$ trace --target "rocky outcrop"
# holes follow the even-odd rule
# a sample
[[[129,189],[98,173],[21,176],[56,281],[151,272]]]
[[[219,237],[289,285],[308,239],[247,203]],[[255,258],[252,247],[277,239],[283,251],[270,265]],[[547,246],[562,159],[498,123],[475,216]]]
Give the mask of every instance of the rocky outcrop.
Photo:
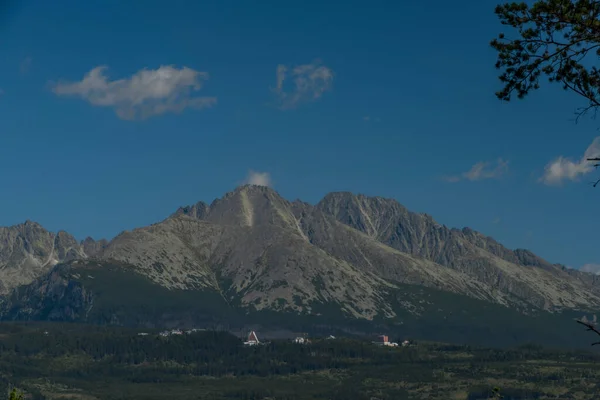
[[[514,251],[506,248],[491,238],[469,228],[452,229],[437,223],[430,215],[413,213],[409,211],[395,200],[354,194],[346,192],[329,193],[315,207],[352,228],[362,232],[380,242],[403,252],[426,259],[464,273],[489,287],[494,293],[501,293],[543,309],[556,309],[589,306],[597,304],[598,294],[596,286],[586,277],[576,280],[570,279],[561,265],[553,265],[528,251],[520,249]]]
[[[202,219],[208,214],[209,206],[201,201],[191,206],[180,207],[175,213],[174,215],[186,215],[192,218],[197,219]]]
[[[66,232],[61,231],[55,234],[48,231],[36,222],[26,221],[25,223],[9,227],[0,227],[0,294],[5,294],[11,289],[23,284],[27,284],[46,273],[57,263],[86,257],[85,253],[74,237]]]
[[[88,257],[94,257],[98,255],[108,245],[108,241],[106,239],[102,239],[97,241],[90,237],[88,237],[82,241],[81,241],[80,245],[84,252]]]

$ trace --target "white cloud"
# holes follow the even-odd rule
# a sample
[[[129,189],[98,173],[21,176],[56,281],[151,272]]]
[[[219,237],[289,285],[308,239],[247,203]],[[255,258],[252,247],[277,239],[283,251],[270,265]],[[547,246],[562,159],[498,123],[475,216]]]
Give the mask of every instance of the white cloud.
[[[580,268],[580,271],[593,273],[598,275],[599,273],[600,275],[600,264],[589,263],[584,265]]]
[[[245,182],[247,184],[270,187],[272,184],[270,173],[266,172],[259,172],[250,170]]]
[[[586,159],[591,158],[600,157],[600,136],[595,138],[586,150],[583,156],[577,161],[573,161],[567,158],[560,156],[546,165],[544,175],[538,180],[547,185],[560,185],[564,180],[576,181],[583,175],[587,174],[594,169],[593,163]]]
[[[277,99],[279,109],[292,109],[303,103],[317,100],[327,91],[331,90],[334,76],[333,71],[328,67],[321,65],[320,61],[317,60],[312,63],[292,67],[284,65],[278,65],[276,72],[276,87],[272,89]],[[291,80],[291,83],[287,89],[283,86]]]
[[[497,217],[493,219],[492,222],[493,224],[497,224],[501,222],[501,218],[499,217]]]
[[[208,79],[208,74],[185,67],[179,69],[173,66],[161,66],[156,70],[142,69],[128,78],[110,81],[105,74],[107,66],[99,66],[88,72],[81,81],[73,82],[60,82],[53,85],[53,92],[60,96],[77,96],[96,106],[113,108],[119,118],[127,120],[144,119],[166,113],[179,113],[188,108],[199,109],[213,106],[217,101],[215,97],[194,97],[192,93],[201,90],[204,81]]]
[[[498,178],[505,174],[508,170],[508,161],[503,160],[502,158],[498,158],[495,163],[489,162],[479,162],[473,165],[470,170],[458,175],[443,178],[448,182],[457,182],[461,180],[477,181],[480,180]]]

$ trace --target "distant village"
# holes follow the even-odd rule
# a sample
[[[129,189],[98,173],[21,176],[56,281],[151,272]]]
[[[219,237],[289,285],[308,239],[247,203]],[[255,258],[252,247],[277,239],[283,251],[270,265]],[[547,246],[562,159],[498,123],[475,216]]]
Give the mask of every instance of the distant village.
[[[395,347],[406,347],[411,346],[411,342],[405,339],[402,343],[390,342],[388,335],[379,335],[372,343],[373,345]],[[194,329],[186,330],[175,329],[171,330],[166,330],[159,333],[159,337],[179,336],[177,335],[191,334],[197,332],[206,331],[206,329]],[[260,341],[256,332],[251,330],[243,344],[245,346],[256,346],[266,343]],[[304,335],[298,336],[292,340],[294,343],[303,345],[312,343],[305,333]],[[325,340],[336,340],[336,336],[330,335]],[[140,332],[137,336],[147,336],[150,334],[146,332]]]
[[[380,346],[399,347],[397,346],[406,347],[412,344],[407,340],[403,341],[400,345],[395,342],[390,342],[387,335],[379,335],[374,342],[371,342],[375,345]],[[242,342],[246,346],[253,346],[261,344],[255,331],[251,331],[248,336],[246,341]],[[304,336],[300,336],[293,339],[293,342],[299,344],[309,344],[311,340]],[[326,340],[335,340],[336,336],[331,335],[326,338]]]

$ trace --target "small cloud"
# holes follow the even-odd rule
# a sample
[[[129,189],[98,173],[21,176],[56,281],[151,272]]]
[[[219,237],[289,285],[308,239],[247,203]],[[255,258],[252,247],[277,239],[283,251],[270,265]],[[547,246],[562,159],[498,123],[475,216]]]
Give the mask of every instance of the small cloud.
[[[546,165],[544,175],[538,179],[539,181],[547,185],[561,185],[565,180],[576,181],[583,175],[590,173],[594,169],[593,164],[586,159],[591,158],[600,157],[600,136],[595,138],[585,151],[583,156],[578,161],[573,161],[567,158],[560,156]]]
[[[363,120],[367,122],[372,121],[377,123],[381,122],[381,119],[378,117],[365,116],[364,118],[363,116]]]
[[[499,217],[497,217],[493,219],[492,222],[493,224],[497,224],[501,222],[501,218]]]
[[[583,272],[587,272],[592,273],[598,275],[600,274],[600,264],[590,263],[583,265],[579,270]]]
[[[250,170],[244,184],[272,187],[272,182],[270,174],[267,172],[259,172]]]
[[[489,179],[499,178],[505,174],[508,170],[508,166],[509,162],[502,159],[503,158],[499,158],[495,163],[491,162],[479,162],[472,166],[470,170],[459,175],[444,177],[444,180],[451,183],[463,180],[475,181]]]
[[[142,69],[128,78],[110,81],[105,74],[107,66],[99,66],[89,71],[80,82],[61,82],[53,84],[52,91],[59,96],[77,96],[96,106],[113,108],[118,117],[125,120],[141,120],[167,113],[179,113],[188,108],[195,109],[201,109],[213,106],[218,100],[214,97],[194,97],[192,92],[197,92],[202,88],[204,81],[208,79],[208,74],[185,67],[179,69],[173,66],[161,66],[156,70]]]
[[[370,116],[366,116],[362,118],[364,119],[362,120],[366,121],[370,121],[371,117]]]
[[[25,57],[21,62],[19,66],[19,71],[21,75],[24,75],[28,73],[31,67],[32,61],[32,57],[28,57]]]
[[[317,100],[327,91],[331,90],[334,76],[333,71],[329,68],[321,64],[318,59],[312,63],[292,67],[281,64],[277,66],[276,75],[276,87],[271,90],[277,99],[278,107],[283,110],[295,108],[301,104]],[[284,88],[285,83],[291,81],[292,83],[288,88]]]

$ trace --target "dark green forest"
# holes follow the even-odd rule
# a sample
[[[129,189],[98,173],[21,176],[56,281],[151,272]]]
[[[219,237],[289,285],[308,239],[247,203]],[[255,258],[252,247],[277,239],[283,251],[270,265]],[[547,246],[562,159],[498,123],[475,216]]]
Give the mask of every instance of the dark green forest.
[[[411,338],[494,347],[510,347],[533,341],[546,346],[573,347],[587,347],[589,343],[571,339],[576,335],[582,335],[581,327],[573,323],[573,319],[582,317],[583,313],[565,310],[559,313],[534,312],[530,310],[525,314],[518,310],[466,296],[416,285],[398,284],[398,289],[390,292],[387,300],[398,315],[393,318],[376,317],[373,321],[350,318],[342,313],[338,304],[311,303],[311,308],[321,316],[279,311],[247,309],[235,306],[236,298],[226,303],[221,295],[212,292],[167,289],[128,269],[109,265],[96,265],[92,263],[75,280],[70,265],[57,265],[55,269],[69,284],[42,295],[36,284],[20,288],[6,302],[4,313],[0,315],[0,320],[68,321],[99,325],[113,325],[144,328],[197,327],[235,331],[257,324],[263,329],[307,332],[318,337],[330,334],[347,336],[372,334],[386,332],[401,339]],[[93,308],[81,299],[82,293],[93,293]],[[412,304],[415,309],[407,310],[405,304]]]
[[[377,347],[367,340],[337,338],[333,340],[314,338],[309,345],[299,345],[287,340],[271,340],[260,346],[244,347],[241,339],[227,332],[204,331],[178,336],[161,337],[152,332],[147,336],[140,336],[132,329],[74,324],[30,323],[1,323],[0,328],[0,376],[5,394],[11,385],[24,391],[26,399],[164,399],[166,394],[173,398],[200,399],[331,399],[335,400],[406,399],[487,399],[495,386],[500,387],[504,399],[570,398],[576,392],[581,399],[594,398],[600,375],[600,356],[592,352],[555,350],[533,345],[522,346],[510,349],[495,349],[415,341],[410,347]]]

